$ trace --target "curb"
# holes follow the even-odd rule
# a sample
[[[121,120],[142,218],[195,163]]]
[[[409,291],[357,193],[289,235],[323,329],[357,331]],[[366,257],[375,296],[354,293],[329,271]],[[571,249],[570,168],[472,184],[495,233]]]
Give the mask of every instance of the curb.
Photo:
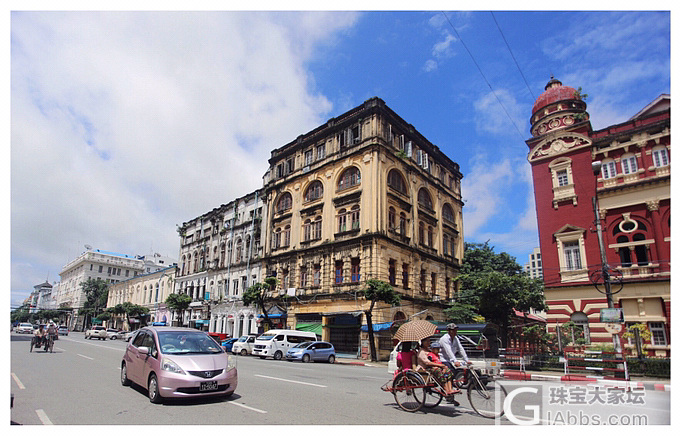
[[[647,382],[642,382],[606,379],[602,377],[578,375],[544,375],[511,370],[500,371],[502,377],[509,380],[533,381],[543,381],[568,382],[582,384],[592,384],[603,385],[609,387],[622,387],[628,389],[641,389],[670,392],[671,388],[670,384]]]

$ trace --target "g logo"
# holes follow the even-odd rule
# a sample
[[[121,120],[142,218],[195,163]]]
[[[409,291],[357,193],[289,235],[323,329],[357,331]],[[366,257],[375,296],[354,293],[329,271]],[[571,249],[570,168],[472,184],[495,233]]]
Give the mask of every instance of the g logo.
[[[525,410],[533,411],[533,418],[528,420],[524,419],[520,420],[514,414],[511,407],[512,402],[517,395],[524,393],[529,393],[534,394],[538,393],[538,389],[530,387],[525,387],[516,389],[509,393],[505,399],[503,406],[507,418],[513,423],[517,425],[535,425],[540,423],[539,414],[539,406],[535,405],[530,406],[530,405],[525,406]]]

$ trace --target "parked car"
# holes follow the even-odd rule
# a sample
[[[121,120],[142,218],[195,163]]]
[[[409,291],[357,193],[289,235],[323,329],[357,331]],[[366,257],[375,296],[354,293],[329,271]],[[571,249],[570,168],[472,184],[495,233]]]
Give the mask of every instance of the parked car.
[[[110,328],[108,329],[107,330],[107,337],[112,340],[120,339],[124,338],[127,333],[126,331],[122,331],[118,329],[114,329]]]
[[[221,344],[225,352],[232,352],[232,348],[234,343],[239,339],[237,338],[231,338],[224,341]]]
[[[127,346],[122,360],[120,377],[122,385],[127,386],[132,383],[147,389],[149,398],[152,403],[160,403],[166,398],[189,398],[201,396],[231,396],[237,387],[238,379],[235,357],[228,355],[217,342],[206,333],[195,329],[175,327],[144,327],[138,331],[134,338]]]
[[[242,336],[233,344],[232,349],[232,353],[237,354],[244,356],[249,355],[247,354],[252,354],[253,348],[257,335],[252,334]]]
[[[85,335],[85,339],[92,339],[96,338],[100,340],[106,340],[108,336],[107,330],[105,327],[101,326],[94,326],[92,327],[86,331]]]
[[[69,332],[68,327],[66,326],[59,326],[58,329],[58,334],[64,336],[68,336]]]
[[[129,342],[135,335],[137,332],[137,330],[134,331],[128,332],[127,332],[124,338],[125,340],[125,341]]]
[[[290,361],[295,360],[301,360],[302,362],[321,361],[331,363],[335,363],[335,350],[333,345],[327,342],[321,341],[310,341],[300,343],[288,349],[286,355],[286,359]]]
[[[30,323],[21,323],[16,327],[15,332],[18,333],[23,334],[25,333],[32,334],[34,331],[33,325]]]

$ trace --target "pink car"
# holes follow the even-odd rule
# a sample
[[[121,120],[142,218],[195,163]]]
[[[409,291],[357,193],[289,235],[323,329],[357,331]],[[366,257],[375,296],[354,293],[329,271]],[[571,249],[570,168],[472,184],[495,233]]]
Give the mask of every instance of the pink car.
[[[219,396],[228,397],[232,395],[237,386],[236,358],[227,354],[217,342],[206,333],[194,329],[173,327],[146,327],[141,329],[127,347],[121,365],[121,382],[124,387],[134,383],[148,389],[149,400],[153,403],[160,403],[165,398],[190,398],[200,396]]]

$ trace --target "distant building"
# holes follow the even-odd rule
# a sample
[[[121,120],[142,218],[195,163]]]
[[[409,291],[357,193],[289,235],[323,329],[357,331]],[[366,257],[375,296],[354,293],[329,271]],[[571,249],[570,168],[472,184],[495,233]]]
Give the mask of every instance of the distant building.
[[[583,339],[587,344],[612,342],[612,335],[600,321],[600,311],[608,306],[603,290],[601,253],[594,222],[595,218],[593,200],[595,196],[602,221],[604,249],[608,265],[613,269],[613,305],[623,310],[626,326],[636,322],[646,324],[653,336],[647,348],[651,356],[670,356],[670,236],[670,95],[661,95],[627,121],[598,130],[592,129],[584,100],[576,90],[553,78],[535,102],[531,117],[531,139],[527,140],[529,150],[528,159],[532,168],[546,298],[548,306],[547,319],[550,331],[554,331],[557,325],[572,321],[582,329]],[[600,165],[599,175],[594,173],[594,162]],[[630,350],[632,345],[621,342]]]
[[[165,301],[173,289],[177,266],[173,263],[171,266],[148,273],[140,274],[132,278],[111,284],[109,288],[107,308],[112,308],[119,304],[127,302],[148,308],[149,312],[145,320],[147,324],[158,322],[170,325],[173,313],[166,306]],[[125,315],[117,315],[106,324],[111,327],[132,330],[138,328],[141,323],[140,317],[133,317],[128,321]]]
[[[100,278],[106,282],[112,284],[135,277],[140,274],[159,270],[169,267],[165,264],[170,260],[161,256],[135,256],[88,248],[86,251],[63,267],[60,273],[60,286],[57,304],[60,307],[69,307],[75,310],[69,327],[74,330],[80,330],[84,328],[84,319],[79,314],[79,310],[83,308],[86,297],[81,284],[91,278]],[[163,262],[159,264],[153,264],[154,258]]]
[[[53,285],[46,281],[44,283],[34,286],[34,290],[31,294],[28,300],[30,314],[42,310],[55,309],[57,306],[56,302],[53,298]]]
[[[540,248],[535,248],[529,256],[528,262],[524,264],[524,271],[528,273],[531,278],[536,279],[543,279],[543,272],[541,256]]]

